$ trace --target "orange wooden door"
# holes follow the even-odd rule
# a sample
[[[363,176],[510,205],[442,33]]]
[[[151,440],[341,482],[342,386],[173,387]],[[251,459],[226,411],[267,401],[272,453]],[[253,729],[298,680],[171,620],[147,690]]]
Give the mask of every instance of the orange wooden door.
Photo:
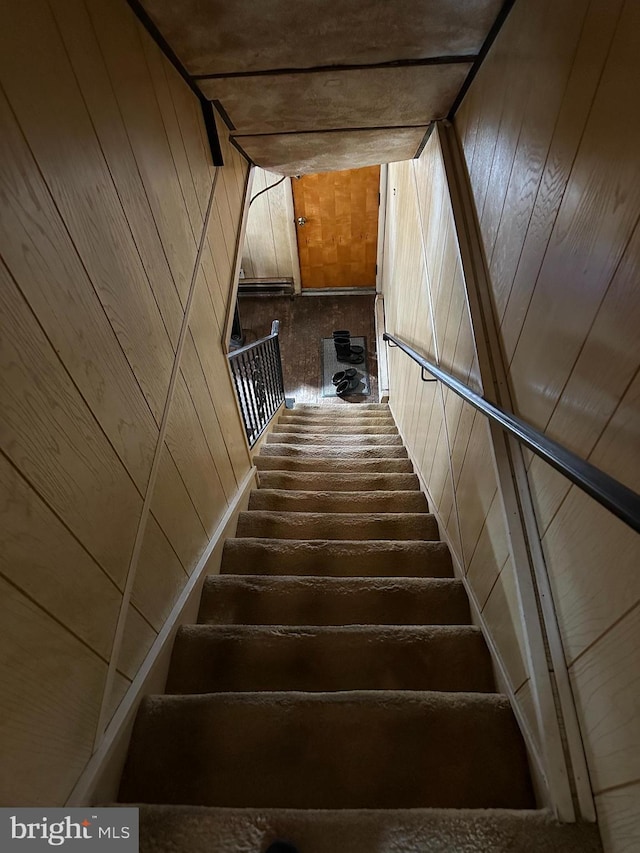
[[[292,180],[302,288],[374,287],[376,282],[376,270],[380,166],[359,169],[308,175]],[[307,221],[299,225],[300,217]]]

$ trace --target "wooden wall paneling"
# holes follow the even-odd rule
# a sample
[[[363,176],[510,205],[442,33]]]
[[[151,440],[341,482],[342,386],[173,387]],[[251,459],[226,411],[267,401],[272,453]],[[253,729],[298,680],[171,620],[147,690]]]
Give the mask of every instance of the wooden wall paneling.
[[[156,483],[151,501],[151,512],[171,543],[183,566],[190,573],[207,545],[207,533],[199,517],[195,506],[173,458],[165,443],[161,452]]]
[[[537,745],[539,750],[541,750],[541,744],[540,735],[533,696],[531,679],[529,677],[518,690],[516,694],[517,703],[529,729],[530,734]]]
[[[529,225],[563,95],[571,70],[587,6],[589,0],[573,0],[562,4],[552,3],[536,35],[536,50],[535,71],[527,70],[531,87],[519,139],[490,265],[497,316],[502,318]],[[519,74],[525,73],[521,66]]]
[[[436,401],[434,407],[440,408],[440,416],[438,420],[438,429],[434,444],[433,457],[432,465],[427,480],[431,494],[437,505],[439,505],[446,482],[446,480],[450,473],[449,449],[447,440],[446,427],[441,409],[440,401]]]
[[[6,458],[0,453],[0,574],[21,590],[35,603],[106,660],[109,655],[122,593],[61,521]],[[91,609],[87,608],[87,600],[91,600]]]
[[[640,472],[638,468],[638,457],[635,451],[636,435],[635,427],[640,407],[640,377],[637,373],[621,397],[619,389],[616,395],[620,401],[593,449],[590,444],[580,446],[580,410],[584,411],[583,419],[588,421],[592,411],[596,424],[600,410],[596,396],[589,400],[591,389],[587,386],[585,405],[579,407],[574,403],[576,421],[569,420],[570,410],[567,404],[566,424],[563,430],[558,432],[559,440],[564,443],[564,435],[577,435],[577,442],[566,441],[582,456],[632,489],[637,491],[640,487]],[[535,456],[529,468],[528,475],[541,533],[545,533],[571,487],[568,480]],[[576,381],[574,394],[566,394],[567,399],[583,402],[579,393],[584,385]],[[632,318],[634,314],[633,295],[619,305],[629,309],[628,314]],[[621,328],[612,325],[611,330],[615,335],[607,340],[616,340],[615,334],[617,330],[622,338],[625,320],[621,318]],[[603,398],[602,409],[608,410],[612,401],[601,392]],[[591,334],[582,353],[592,348]],[[612,382],[611,393],[613,398],[617,383]],[[629,353],[633,353],[634,346],[630,344]],[[604,384],[598,383],[601,388],[607,388]]]
[[[525,683],[529,676],[525,662],[525,641],[522,623],[519,617],[520,611],[512,558],[510,556],[499,574],[483,608],[482,613],[491,632],[493,639],[499,650],[510,679],[514,693]]]
[[[0,395],[3,402],[0,412],[0,447],[54,511],[117,584],[123,583],[142,503],[140,496],[113,449],[69,377],[5,268],[0,264]]]
[[[235,224],[238,220],[239,213],[236,209],[235,194],[235,181],[233,175],[223,169],[221,173],[214,200],[214,204],[218,212],[220,220],[222,233],[230,268],[233,264],[235,254],[236,232]]]
[[[182,310],[178,294],[143,183],[116,95],[103,58],[93,25],[83,0],[53,0],[51,7],[85,103],[116,188],[139,254],[172,344],[175,349],[180,329]]]
[[[140,490],[146,487],[158,430],[140,388],[72,243],[4,97],[0,93],[0,119],[3,129],[0,141],[0,250],[14,279],[72,378]]]
[[[480,607],[483,608],[498,576],[509,558],[509,545],[504,524],[502,503],[500,495],[496,492],[488,512],[475,548],[467,564],[467,577],[474,591]]]
[[[637,817],[640,812],[640,781],[633,784],[602,793],[596,796],[596,804],[599,822],[599,827],[604,847],[607,853],[633,853],[640,843],[640,827]]]
[[[139,612],[132,603],[127,608],[125,626],[117,662],[118,671],[124,676],[133,680],[157,636],[157,632]]]
[[[549,17],[549,3],[528,3],[520,4],[510,13],[497,50],[490,61],[499,63],[502,79],[499,96],[495,91],[494,98],[501,101],[501,114],[483,208],[479,213],[481,231],[487,259],[491,260],[496,242],[496,237],[502,218],[524,120],[527,116],[533,88],[539,86],[537,70],[533,73],[528,58],[533,32],[540,43],[545,33],[545,22]],[[494,287],[499,287],[499,283],[494,281]],[[507,89],[503,88],[507,80]]]
[[[245,278],[256,278],[255,272],[256,268],[253,261],[250,239],[245,239],[242,249],[241,268]]]
[[[233,256],[229,254],[224,234],[219,208],[214,197],[214,201],[211,213],[207,237],[217,273],[216,280],[219,284],[220,290],[220,296],[214,302],[217,316],[224,316],[229,289],[231,281]],[[216,197],[220,188],[216,187]]]
[[[0,677],[3,687],[0,697],[0,738],[3,768],[0,802],[7,806],[18,802],[24,806],[62,806],[91,754],[106,671],[106,663],[78,639],[5,580],[0,578],[0,605],[3,640],[0,655]]]
[[[167,445],[178,468],[208,536],[212,535],[217,522],[224,511],[227,503],[219,477],[188,389],[183,378],[178,376],[172,405],[167,426]]]
[[[112,685],[105,714],[106,725],[111,721],[120,704],[132,683],[132,680],[116,671]]]
[[[606,630],[640,598],[640,581],[637,570],[639,551],[637,534],[577,488],[573,487],[549,527],[542,541],[567,657],[569,663]]]
[[[243,438],[244,432],[234,392],[228,372],[225,354],[221,350],[219,344],[220,337],[213,334],[214,314],[210,295],[203,280],[199,278],[194,295],[194,299],[189,328],[218,417],[225,444],[237,483],[241,481],[250,466],[246,443]]]
[[[186,86],[184,80],[171,63],[165,61],[163,65],[169,86],[192,177],[201,211],[205,215],[216,171],[212,161],[211,151],[206,134],[200,102],[190,89]]]
[[[536,425],[545,425],[567,380],[636,224],[640,205],[640,184],[634,159],[640,143],[640,116],[626,108],[636,95],[632,57],[640,24],[640,7],[628,3],[623,11],[583,138],[572,171],[527,316],[526,322],[511,365],[512,382],[518,410]],[[626,115],[624,132],[612,134],[608,130],[621,115]],[[535,387],[531,374],[535,368]]]
[[[640,602],[633,610],[576,660],[570,668],[571,679],[576,698],[580,722],[585,739],[594,793],[640,780],[640,724],[638,718],[638,698],[640,694],[640,668],[638,664],[638,650],[640,646]]]
[[[208,195],[203,209],[197,192],[188,157],[182,128],[179,122],[166,71],[167,61],[159,47],[140,23],[136,22],[137,33],[151,80],[156,102],[181,192],[181,205],[177,208],[183,218],[186,209],[196,247],[201,236]]]
[[[468,366],[458,365],[455,360],[455,351],[464,317],[467,312],[462,269],[457,257],[454,261],[454,273],[451,288],[451,296],[447,318],[440,350],[440,363],[443,368],[458,378],[464,381],[468,375]]]
[[[509,42],[504,37],[494,43],[490,62],[483,63],[473,84],[478,86],[478,97],[482,119],[477,126],[472,160],[469,167],[469,174],[480,219],[484,208],[489,178],[491,171],[499,131],[504,99],[509,85],[513,83],[508,74]],[[513,22],[510,15],[505,24],[507,31],[513,31]],[[550,0],[544,0],[539,5],[547,6]]]
[[[251,205],[248,216],[245,246],[250,247],[250,253],[253,269],[249,276],[258,278],[277,277],[284,274],[279,271],[275,242],[275,236],[271,213],[271,193],[276,192],[281,188],[277,187],[272,190],[265,191],[269,185],[277,180],[276,176],[261,169],[255,168],[252,190],[252,197],[256,199]]]
[[[592,104],[594,95],[608,54],[623,0],[597,0],[589,5],[575,59],[559,110],[526,236],[502,320],[502,340],[506,361],[510,363],[518,340],[548,243],[564,194],[574,160]]]
[[[488,424],[485,418],[480,416],[475,419],[457,487],[458,504],[461,523],[461,533],[466,565],[476,545],[485,518],[493,500],[497,488],[496,475],[492,464],[488,464],[492,458],[491,443]]]
[[[190,205],[186,204],[178,171],[178,164],[184,173],[183,185],[188,188],[191,178],[181,140],[174,138],[175,146],[172,150],[165,125],[169,120],[172,103],[166,103],[166,79],[159,79],[163,68],[155,66],[156,76],[164,96],[165,120],[158,98],[141,39],[142,31],[131,9],[125,4],[112,4],[99,0],[85,0],[91,17],[123,116],[146,191],[175,283],[183,305],[188,293],[197,248],[198,228],[194,233],[189,217],[190,208],[195,218],[199,215],[191,184]],[[150,45],[151,57],[153,53],[154,45]]]
[[[11,25],[0,27],[0,71],[8,98],[69,232],[156,418],[160,419],[172,364],[172,349],[127,221],[53,18],[48,8],[39,0],[28,5],[19,5],[11,7]]]
[[[181,361],[181,371],[188,389],[213,462],[227,502],[231,500],[237,489],[237,484],[230,457],[224,439],[212,396],[204,375],[202,366],[192,336],[187,334]]]
[[[451,439],[451,454],[454,483],[458,485],[468,447],[472,429],[476,418],[476,410],[452,392],[448,393],[446,403],[449,409],[452,428]],[[459,404],[460,406],[459,413],[456,418]]]
[[[640,295],[636,286],[640,269],[640,229],[637,225],[548,425],[546,432],[584,458],[589,458],[596,443],[601,447],[600,437],[607,435],[609,444],[614,434],[610,419],[623,418],[626,410],[631,421],[638,416],[637,379],[632,380],[640,364],[640,347],[637,330],[640,326]],[[570,488],[570,482],[537,458],[532,461],[529,471],[543,532]],[[640,488],[640,479],[628,479],[632,474],[635,455],[634,431],[631,424],[615,433],[617,445],[613,457],[605,460],[599,451],[597,465],[635,489]]]
[[[136,568],[135,578],[132,589],[131,602],[152,626],[159,632],[184,586],[188,575],[165,535],[151,514],[145,528],[143,541]]]
[[[287,195],[291,195],[291,179],[287,177],[283,183],[266,193],[269,199],[270,213],[273,232],[276,262],[279,276],[284,277],[294,277],[294,260],[290,238],[289,207],[287,203]],[[280,176],[276,174],[270,173],[270,184],[278,180]],[[297,244],[294,249],[297,253]]]

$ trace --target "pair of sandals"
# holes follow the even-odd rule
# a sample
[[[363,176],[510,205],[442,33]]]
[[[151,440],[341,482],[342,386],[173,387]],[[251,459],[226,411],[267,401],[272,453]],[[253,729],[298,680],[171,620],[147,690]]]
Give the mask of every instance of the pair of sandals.
[[[364,360],[364,347],[356,345],[351,345],[350,332],[347,330],[337,330],[333,332],[333,338],[336,351],[337,360],[342,363],[361,364]]]

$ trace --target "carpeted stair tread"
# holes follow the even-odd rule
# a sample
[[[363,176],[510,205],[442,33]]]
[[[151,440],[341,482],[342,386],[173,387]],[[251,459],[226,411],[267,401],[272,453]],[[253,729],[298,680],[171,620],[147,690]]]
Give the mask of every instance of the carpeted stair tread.
[[[248,537],[228,539],[224,544],[221,573],[253,575],[258,574],[349,577],[453,577],[451,555],[445,543],[436,541],[402,540],[303,540]]]
[[[344,466],[349,466],[351,460],[363,459],[396,458],[404,459],[408,458],[407,451],[404,445],[380,445],[369,443],[363,443],[353,446],[336,442],[326,444],[302,444],[268,443],[263,444],[260,450],[260,456],[290,457],[303,457],[307,459],[317,458],[334,459],[334,466],[340,463]]]
[[[387,490],[396,491],[419,490],[419,481],[417,475],[406,473],[382,473],[322,472],[304,471],[300,472],[290,471],[262,471],[259,476],[260,488],[326,491],[378,491]]]
[[[348,433],[339,431],[331,433],[307,433],[303,434],[283,432],[269,433],[266,440],[266,444],[290,444],[305,448],[309,446],[332,446],[336,445],[352,447],[393,446],[403,446],[402,438],[398,434],[360,433]]]
[[[603,853],[595,824],[560,824],[545,810],[469,809],[338,809],[334,810],[246,809],[140,804],[140,853],[261,853],[276,839],[290,839],[302,853]]]
[[[326,693],[278,692],[148,696],[140,706],[123,775],[119,800],[133,802],[176,803],[225,806],[309,808],[486,807],[529,808],[534,806],[524,747],[507,698],[497,694],[396,691],[354,691]]]
[[[418,490],[398,491],[313,491],[282,489],[270,489],[262,487],[251,492],[248,506],[248,510],[265,510],[299,512],[305,511],[314,512],[366,513],[370,512],[387,513],[428,513],[428,504],[424,494]]]
[[[324,435],[398,435],[397,427],[393,423],[379,425],[364,423],[359,421],[355,424],[349,423],[343,423],[337,424],[332,420],[326,423],[322,422],[306,423],[302,424],[290,421],[284,421],[273,426],[270,435],[291,434],[306,436],[311,434]]]
[[[167,693],[183,694],[234,691],[285,691],[402,690],[492,692],[494,687],[490,658],[480,630],[472,626],[223,626],[194,625],[181,628],[176,637],[166,689]]]
[[[434,625],[445,624],[462,625],[470,623],[469,603],[462,582],[451,578],[383,578],[301,577],[253,575],[215,575],[205,580],[198,619],[199,623],[254,625],[385,625]]]
[[[431,513],[393,513],[371,512],[364,513],[297,512],[253,510],[239,513],[237,526],[236,537],[271,537],[279,539],[337,539],[364,540],[374,538],[381,540],[438,540],[437,522]]]
[[[348,464],[341,465],[339,459],[322,456],[302,456],[298,457],[286,456],[257,455],[252,459],[258,470],[334,472],[339,469],[343,469],[343,476],[349,476],[353,473],[413,473],[413,467],[411,461],[407,458],[350,458]]]

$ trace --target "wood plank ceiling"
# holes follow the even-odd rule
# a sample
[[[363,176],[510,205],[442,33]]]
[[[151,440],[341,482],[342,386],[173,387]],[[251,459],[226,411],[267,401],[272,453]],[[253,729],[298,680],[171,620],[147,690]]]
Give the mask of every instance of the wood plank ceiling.
[[[203,94],[215,104],[227,122],[232,138],[254,163],[268,170],[291,175],[350,168],[414,158],[432,122],[448,115],[502,10],[503,0],[317,0],[293,3],[282,0],[233,0],[142,0],[144,9]]]

